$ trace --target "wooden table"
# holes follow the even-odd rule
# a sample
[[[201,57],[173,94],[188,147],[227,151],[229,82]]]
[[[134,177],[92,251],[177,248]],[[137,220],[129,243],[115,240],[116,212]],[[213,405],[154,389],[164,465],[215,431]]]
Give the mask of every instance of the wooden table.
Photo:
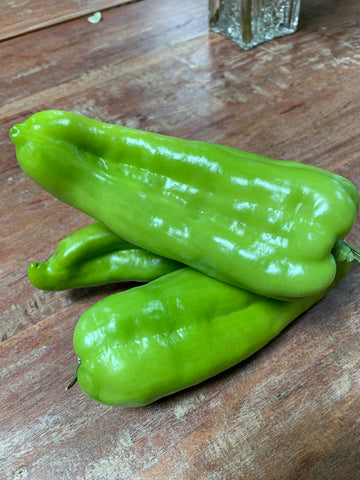
[[[2,6],[0,62],[1,232],[1,301],[0,480],[103,480],[107,479],[156,480],[360,480],[360,304],[359,300],[360,266],[356,264],[338,287],[251,359],[200,385],[141,409],[122,409],[100,405],[83,394],[79,387],[64,391],[78,363],[72,348],[72,332],[81,313],[101,298],[126,286],[111,286],[60,292],[42,292],[31,286],[26,275],[29,262],[45,260],[64,237],[92,220],[58,201],[35,185],[20,169],[7,133],[13,124],[40,110],[56,108],[78,112],[98,119],[165,134],[225,144],[275,158],[290,159],[316,165],[348,177],[360,189],[360,8],[358,0],[304,0],[298,32],[245,52],[228,39],[207,30],[207,0],[146,0],[126,4],[120,1],[7,2]],[[91,25],[86,18],[95,10],[102,10],[103,21]],[[348,239],[360,247],[360,224],[359,220]]]

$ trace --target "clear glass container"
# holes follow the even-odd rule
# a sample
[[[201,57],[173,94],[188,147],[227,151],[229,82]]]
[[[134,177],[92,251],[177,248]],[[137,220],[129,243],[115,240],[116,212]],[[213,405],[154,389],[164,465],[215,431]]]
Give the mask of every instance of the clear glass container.
[[[209,19],[210,29],[231,39],[246,50],[264,42],[286,35],[293,33],[297,30],[300,7],[301,0],[209,0]]]

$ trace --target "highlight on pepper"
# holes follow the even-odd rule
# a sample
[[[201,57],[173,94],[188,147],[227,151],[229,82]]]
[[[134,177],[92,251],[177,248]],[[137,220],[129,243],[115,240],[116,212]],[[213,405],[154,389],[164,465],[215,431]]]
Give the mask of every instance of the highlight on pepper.
[[[320,168],[293,161],[279,161],[221,145],[169,137],[102,122],[69,112],[50,110],[37,113],[11,129],[10,134],[20,166],[37,184],[60,200],[87,214],[93,223],[63,239],[48,260],[29,264],[29,279],[35,287],[47,290],[59,290],[117,282],[135,281],[141,284],[107,297],[84,312],[74,330],[73,345],[79,363],[67,390],[77,382],[87,395],[101,403],[126,407],[144,406],[163,397],[203,381],[237,364],[263,347],[295,319],[331,291],[347,273],[352,263],[360,260],[360,251],[345,240],[355,224],[359,206],[359,192],[350,180]]]

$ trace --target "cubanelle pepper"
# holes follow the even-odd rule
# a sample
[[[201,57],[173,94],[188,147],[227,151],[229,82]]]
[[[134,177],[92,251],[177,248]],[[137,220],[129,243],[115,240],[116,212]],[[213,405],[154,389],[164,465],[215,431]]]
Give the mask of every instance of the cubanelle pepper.
[[[76,375],[69,388],[77,381],[84,392],[93,399],[104,404],[126,407],[137,407],[146,405],[168,395],[199,383],[223,371],[247,358],[265,345],[285,328],[288,324],[320,299],[325,293],[294,301],[285,301],[263,297],[224,283],[190,268],[186,267],[165,275],[158,279],[126,291],[110,295],[85,311],[75,327],[73,342],[75,351],[79,359]],[[336,277],[330,289],[346,274],[350,264],[345,261],[338,265]]]
[[[86,213],[126,240],[156,254],[184,264],[226,283],[266,296],[284,299],[294,299],[312,296],[325,291],[333,283],[336,272],[336,253],[345,245],[341,242],[353,227],[359,206],[359,194],[353,183],[343,177],[316,167],[292,161],[279,161],[240,151],[229,147],[159,135],[101,122],[73,113],[51,110],[38,113],[11,129],[10,136],[16,147],[17,158],[22,168],[36,183],[59,199]]]
[[[44,290],[63,290],[73,288],[86,287],[121,282],[147,282],[184,266],[170,259],[166,259],[127,242],[112,232],[106,227],[98,223],[93,223],[82,228],[61,240],[54,254],[44,262],[33,262],[29,265],[28,272],[29,280],[36,288]]]

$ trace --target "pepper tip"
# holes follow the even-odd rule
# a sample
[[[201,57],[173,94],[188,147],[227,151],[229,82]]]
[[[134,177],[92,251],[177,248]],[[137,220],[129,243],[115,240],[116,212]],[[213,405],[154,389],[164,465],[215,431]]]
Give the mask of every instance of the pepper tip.
[[[20,135],[21,131],[20,124],[16,124],[12,126],[10,130],[9,135],[11,139],[14,143],[16,142],[16,138]]]

